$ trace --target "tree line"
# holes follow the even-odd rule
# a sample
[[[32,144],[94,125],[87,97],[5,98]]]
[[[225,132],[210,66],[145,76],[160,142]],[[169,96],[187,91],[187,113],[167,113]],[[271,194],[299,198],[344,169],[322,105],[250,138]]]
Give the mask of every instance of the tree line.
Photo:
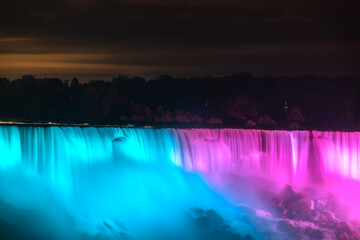
[[[360,77],[329,78],[313,75],[294,77],[258,77],[246,72],[240,74],[221,77],[203,77],[177,78],[165,75],[149,80],[139,77],[129,77],[121,75],[109,81],[98,80],[82,83],[76,78],[69,81],[56,78],[46,78],[40,79],[28,74],[19,79],[11,80],[4,78],[0,78],[0,121],[52,122],[72,124],[78,123],[101,124],[151,124],[155,126],[202,126],[206,125],[265,128],[312,128],[357,129],[360,125]]]

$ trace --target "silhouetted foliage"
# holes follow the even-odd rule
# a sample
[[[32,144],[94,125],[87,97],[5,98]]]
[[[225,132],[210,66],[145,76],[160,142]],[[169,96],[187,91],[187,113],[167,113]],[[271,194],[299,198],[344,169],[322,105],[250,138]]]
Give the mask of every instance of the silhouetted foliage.
[[[349,129],[358,127],[360,122],[360,101],[358,93],[360,89],[360,77],[338,78],[326,78],[312,75],[297,77],[256,77],[247,72],[241,74],[222,77],[208,77],[176,78],[166,75],[147,81],[140,77],[129,77],[121,75],[108,82],[99,80],[82,83],[76,78],[72,79],[71,83],[55,78],[39,79],[31,75],[26,75],[19,79],[10,81],[0,77],[0,119],[9,120],[39,122],[80,123],[87,122],[91,124],[122,124],[139,122],[155,124],[183,123],[192,124],[222,124],[230,126],[247,127],[284,127],[297,128],[301,127],[320,128],[344,128]]]

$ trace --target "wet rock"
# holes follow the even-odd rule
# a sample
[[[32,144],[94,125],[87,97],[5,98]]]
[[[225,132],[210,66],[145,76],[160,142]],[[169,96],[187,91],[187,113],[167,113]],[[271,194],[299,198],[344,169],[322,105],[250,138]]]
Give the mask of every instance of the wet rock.
[[[228,231],[219,231],[217,230],[213,232],[205,239],[208,240],[242,240],[246,239],[250,240],[254,239],[249,235],[248,236],[247,234],[248,238],[245,238],[235,233]]]
[[[281,194],[283,201],[292,201],[293,197],[294,199],[295,193],[290,185],[286,185]]]
[[[326,200],[315,199],[314,202],[314,210],[319,211],[320,211],[324,210],[327,203]]]
[[[207,217],[203,216],[201,217],[199,217],[195,219],[194,220],[195,227],[196,226],[200,228],[205,229],[211,228],[210,227],[211,224],[210,221]]]
[[[280,206],[282,210],[282,215],[287,217],[287,218],[299,220],[307,220],[311,218],[311,202],[309,198],[305,195],[301,193],[295,193],[292,188],[291,186],[287,185],[284,189],[282,193],[282,200],[280,204]]]
[[[300,199],[306,197],[306,195],[302,193],[298,193],[294,192],[291,186],[290,185],[286,185],[281,194],[282,198],[284,203],[287,202],[295,201]]]
[[[324,239],[324,235],[322,231],[319,229],[309,228],[305,228],[304,234],[306,235],[311,239],[315,240],[319,240]]]
[[[285,220],[282,220],[278,221],[277,225],[277,229],[282,232],[289,232],[293,230],[294,228],[294,227],[291,223],[290,221]]]
[[[336,230],[337,230],[335,234],[337,240],[357,240],[358,238],[353,232],[350,228],[346,222],[339,222],[341,223],[336,223],[335,226]]]
[[[218,229],[222,231],[230,231],[231,229],[231,227],[230,226],[226,224],[221,224],[223,225],[218,226]]]
[[[34,240],[39,238],[31,235],[33,234],[21,228],[6,221],[4,221],[0,219],[0,239],[5,240],[14,240],[29,239]]]
[[[210,210],[209,210],[205,212],[205,216],[209,219],[212,224],[217,225],[224,224],[224,220],[217,212],[212,209]]]
[[[311,199],[303,193],[296,193],[291,186],[286,186],[281,193],[281,194],[277,196],[273,194],[271,199],[268,203],[269,209],[275,217],[283,218],[285,217],[290,220],[281,220],[277,222],[276,227],[279,231],[278,235],[284,234],[286,235],[285,239],[307,239],[350,240],[360,239],[360,224],[356,222],[352,223],[349,225],[345,222],[347,219],[351,209],[340,203],[335,195],[329,193],[326,199],[318,198],[317,193],[313,192],[309,188],[309,194],[315,197]],[[284,238],[284,236],[275,236],[274,239],[280,238]],[[266,236],[270,236],[272,234],[266,234]]]
[[[204,212],[204,215],[198,217],[193,220],[195,227],[194,231],[195,235],[194,239],[201,240],[255,240],[251,235],[241,235],[233,231],[231,227],[227,224],[225,222],[222,216],[212,209]],[[255,215],[255,211],[251,209],[247,210]],[[201,211],[195,210],[197,212],[201,215]],[[194,212],[194,209],[190,210]]]
[[[345,232],[336,232],[335,235],[336,240],[357,240],[357,238],[353,238],[352,236]]]
[[[135,238],[131,236],[131,235],[125,232],[121,232],[120,235],[120,239],[123,240],[135,240]]]
[[[112,232],[114,231],[114,230],[110,224],[105,221],[102,222],[102,223],[105,227],[106,228]]]
[[[333,226],[336,221],[335,221],[333,216],[330,212],[326,211],[322,211],[321,213],[320,211],[320,215],[318,219],[318,225],[322,227],[329,227]]]
[[[197,208],[193,208],[191,209],[190,210],[190,214],[195,218],[200,217],[205,215],[205,211],[203,209]]]
[[[278,198],[274,197],[272,198],[271,198],[268,204],[269,208],[269,210],[274,216],[278,217],[282,217],[283,215],[283,210],[284,210],[282,206],[281,207],[281,202]]]
[[[296,226],[289,221],[284,220],[280,220],[277,224],[277,229],[282,232],[283,232],[287,235],[292,239],[302,239],[302,235],[304,231],[301,227],[297,226]]]
[[[251,235],[247,234],[248,235],[245,235],[243,239],[246,240],[254,240],[254,239]]]
[[[321,224],[325,224],[326,225],[329,221],[328,217],[324,214],[321,214],[319,218],[320,219],[318,219]]]
[[[310,220],[311,218],[311,210],[310,208],[311,204],[309,198],[305,197],[295,201],[290,202],[285,210],[286,212],[284,215],[292,219],[301,220]]]

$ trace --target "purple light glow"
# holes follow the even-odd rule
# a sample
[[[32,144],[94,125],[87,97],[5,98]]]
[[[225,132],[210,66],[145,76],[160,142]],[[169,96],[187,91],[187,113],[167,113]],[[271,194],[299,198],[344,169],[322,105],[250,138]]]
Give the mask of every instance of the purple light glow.
[[[346,179],[360,180],[360,174],[358,166],[358,161],[360,161],[360,133],[354,132],[288,131],[247,130],[227,129],[180,129],[175,132],[183,142],[181,151],[182,161],[181,166],[189,170],[196,170],[204,172],[209,172],[246,173],[252,174],[257,173],[273,178],[281,182],[283,181],[294,184],[299,184],[311,181],[312,178],[326,178],[335,176],[339,178]]]
[[[290,184],[299,190],[308,187],[313,188],[323,196],[330,192],[336,195],[342,203],[351,206],[352,217],[360,220],[360,208],[354,202],[360,202],[360,194],[358,190],[360,186],[360,171],[359,167],[360,155],[360,132],[287,131],[279,130],[275,131],[263,130],[219,129],[182,129],[176,130],[176,134],[180,135],[180,139],[186,140],[186,145],[182,145],[181,151],[183,156],[181,166],[189,171],[202,171],[220,190],[225,184],[229,185],[222,192],[231,192],[235,188],[244,183],[239,183],[237,177],[230,181],[228,176],[240,175],[257,176],[278,183],[279,185]]]

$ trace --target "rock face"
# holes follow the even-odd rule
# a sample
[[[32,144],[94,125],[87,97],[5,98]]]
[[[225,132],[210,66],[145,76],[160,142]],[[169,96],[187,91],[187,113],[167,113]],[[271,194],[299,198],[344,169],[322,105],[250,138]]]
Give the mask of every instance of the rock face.
[[[203,209],[197,208],[193,208],[191,209],[190,210],[190,214],[191,216],[197,218],[195,217],[200,217],[205,216],[205,211]]]
[[[210,221],[213,224],[217,226],[223,224],[224,224],[224,220],[217,212],[212,209],[205,212],[205,217],[207,217]]]
[[[248,235],[243,236],[233,231],[229,225],[225,221],[222,216],[212,209],[205,211],[199,208],[195,208],[190,210],[190,216],[193,216],[193,220],[194,231],[196,234],[196,239],[201,240],[250,240],[254,239],[252,236]]]
[[[301,220],[311,220],[312,217],[311,212],[311,202],[309,198],[305,195],[301,193],[295,193],[291,186],[286,186],[280,196],[274,197],[270,200],[269,205],[270,211],[274,213],[277,217],[285,217],[290,219]]]
[[[311,218],[311,214],[310,205],[311,207],[310,199],[305,197],[298,200],[290,202],[285,210],[285,216],[287,216],[289,218],[299,220],[310,220]]]
[[[300,227],[296,226],[291,222],[286,220],[280,220],[277,225],[277,229],[282,232],[284,232],[290,237],[293,239],[302,239],[302,235],[304,231],[305,230]]]
[[[27,239],[34,240],[39,238],[39,236],[33,236],[32,233],[29,232],[19,227],[8,222],[4,221],[0,219],[0,238],[3,240],[16,240]]]
[[[354,233],[350,228],[346,222],[341,222],[334,225],[337,231],[336,230],[335,235],[337,240],[355,240],[360,239],[360,236]]]
[[[329,194],[326,199],[311,199],[305,194],[294,192],[291,186],[286,186],[280,195],[273,196],[268,203],[269,209],[274,216],[281,218],[276,225],[277,230],[285,234],[290,239],[316,239],[351,240],[360,239],[360,225],[353,221],[352,227],[345,221],[348,216],[349,210],[344,206],[339,203],[334,195]]]

